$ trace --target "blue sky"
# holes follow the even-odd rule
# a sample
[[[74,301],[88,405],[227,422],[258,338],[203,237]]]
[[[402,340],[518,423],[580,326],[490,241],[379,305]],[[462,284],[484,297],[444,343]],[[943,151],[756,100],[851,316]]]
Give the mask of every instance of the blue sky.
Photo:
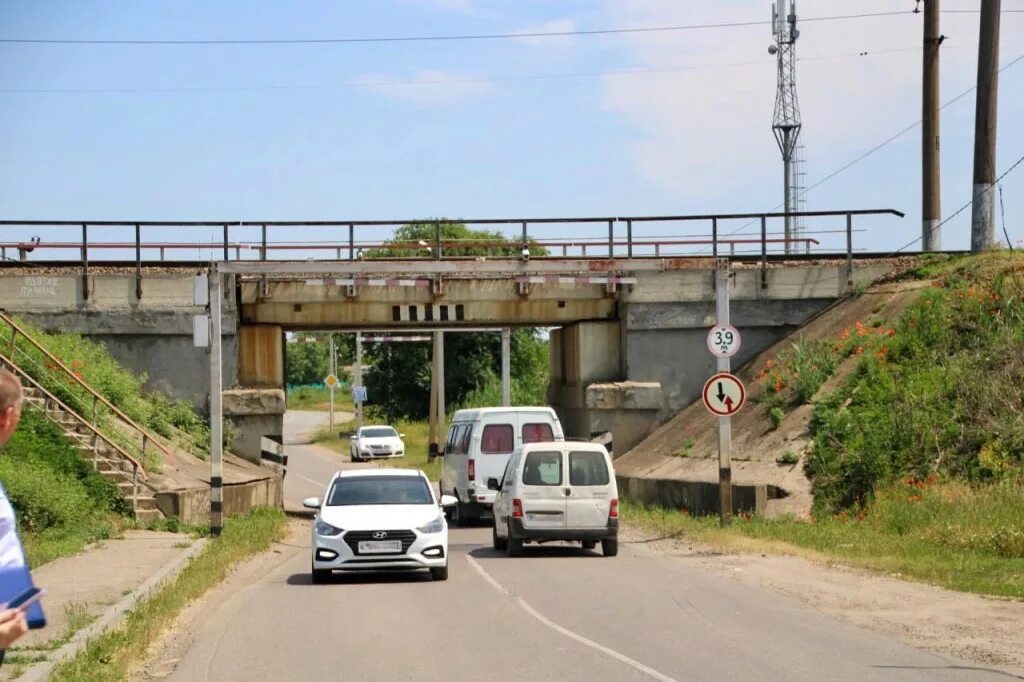
[[[781,203],[781,161],[770,127],[776,81],[767,25],[740,28],[601,36],[466,41],[298,45],[0,45],[0,214],[5,218],[183,220],[362,219],[671,214],[766,211]],[[52,2],[4,0],[0,4],[0,38],[163,39],[221,39],[437,35],[576,30],[761,20],[769,16],[767,0],[708,3],[623,0],[398,0],[374,2]],[[809,184],[920,118],[920,15],[803,24],[798,71]],[[898,248],[920,234],[920,133],[918,128],[807,195],[807,209],[896,207],[908,218],[865,222],[856,246],[876,250]],[[943,111],[943,214],[949,215],[971,197],[974,94]],[[947,13],[943,15],[943,102],[971,86],[976,76],[978,15]],[[1024,154],[1024,65],[1023,61],[1000,76],[999,171]],[[1004,181],[1005,214],[1012,241],[1024,240],[1024,171],[1023,166]],[[1024,53],[1024,2],[1005,1],[1002,38],[1003,65]],[[851,3],[840,0],[803,0],[799,15],[808,18],[852,13]],[[969,244],[970,210],[944,227],[944,247],[965,249]],[[857,0],[856,13],[913,9],[913,0]],[[146,236],[209,241],[211,233],[200,230]],[[977,9],[978,2],[946,0],[944,10]],[[548,229],[547,236],[571,236],[572,228]],[[318,238],[293,232],[271,238]],[[13,239],[39,232],[17,230]],[[817,222],[808,229],[838,227]]]

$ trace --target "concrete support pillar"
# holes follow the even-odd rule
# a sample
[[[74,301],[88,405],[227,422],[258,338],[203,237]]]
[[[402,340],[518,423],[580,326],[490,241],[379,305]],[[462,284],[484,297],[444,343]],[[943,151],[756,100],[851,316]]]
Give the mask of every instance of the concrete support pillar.
[[[510,355],[511,329],[506,328],[501,331],[501,365],[502,387],[502,406],[511,406],[510,366]]]

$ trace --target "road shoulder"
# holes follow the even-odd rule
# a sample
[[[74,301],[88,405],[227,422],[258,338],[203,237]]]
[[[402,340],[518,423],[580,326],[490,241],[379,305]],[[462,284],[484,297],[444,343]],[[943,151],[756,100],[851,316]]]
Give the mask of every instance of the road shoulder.
[[[264,576],[299,553],[309,551],[308,543],[305,539],[309,531],[309,520],[291,519],[285,537],[271,545],[269,549],[236,566],[225,580],[186,607],[160,637],[153,642],[130,677],[133,682],[146,682],[170,677],[193,644],[195,635],[202,631],[205,625],[222,614],[222,607],[242,598],[245,589],[257,583]]]
[[[693,566],[728,576],[747,585],[764,588],[799,599],[809,607],[847,622],[897,639],[905,643],[949,657],[1000,668],[1013,675],[1024,676],[1024,648],[1020,646],[1021,628],[1024,623],[1024,602],[957,592],[831,563],[819,563],[795,556],[732,553],[682,538],[662,538],[627,524],[621,532],[621,541],[642,555],[678,558]]]

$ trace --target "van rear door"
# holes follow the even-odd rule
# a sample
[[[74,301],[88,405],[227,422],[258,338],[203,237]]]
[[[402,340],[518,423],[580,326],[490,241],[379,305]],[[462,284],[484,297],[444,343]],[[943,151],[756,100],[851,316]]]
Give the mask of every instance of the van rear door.
[[[501,479],[509,457],[515,449],[517,421],[513,412],[491,412],[483,415],[478,425],[480,432],[477,448],[471,448],[470,457],[474,461],[473,468],[474,475],[469,486],[475,488],[476,501],[489,503],[493,502],[493,492],[487,490],[486,485],[489,478]]]
[[[566,488],[565,453],[554,443],[551,449],[532,449],[523,456],[520,477],[520,498],[522,502],[524,528],[547,528],[560,529],[566,527]]]
[[[567,510],[567,528],[598,528],[607,526],[611,500],[613,496],[611,477],[605,453],[597,450],[570,450],[568,454],[568,494],[566,498]]]

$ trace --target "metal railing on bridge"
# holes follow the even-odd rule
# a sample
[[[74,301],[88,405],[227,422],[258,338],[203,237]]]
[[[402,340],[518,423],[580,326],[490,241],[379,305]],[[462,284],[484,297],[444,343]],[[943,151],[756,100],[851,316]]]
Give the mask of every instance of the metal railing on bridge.
[[[525,248],[532,258],[611,259],[717,257],[759,259],[766,267],[769,258],[844,257],[849,267],[855,252],[854,235],[870,231],[863,227],[854,228],[854,220],[905,215],[892,209],[658,216],[510,219],[457,219],[338,221],[91,221],[0,220],[0,226],[7,235],[14,231],[59,234],[55,240],[44,239],[42,233],[13,241],[0,241],[0,256],[9,261],[16,251],[18,263],[58,262],[81,265],[83,278],[88,278],[90,263],[134,263],[138,276],[137,293],[141,296],[141,275],[143,264],[174,262],[208,262],[214,260],[374,260],[401,259],[443,260],[521,259]],[[768,230],[771,222],[782,222],[788,217],[821,222],[817,229],[804,228],[798,236]],[[494,239],[453,239],[446,235],[449,224],[493,231]],[[172,230],[176,236],[182,231],[206,231],[209,240],[174,241],[165,239]],[[410,225],[421,226],[422,239],[397,239],[398,229]],[[161,240],[144,239],[144,233],[161,235]],[[133,239],[124,240],[125,230],[132,232]],[[106,236],[112,232],[121,237],[115,241]],[[105,239],[96,239],[96,231],[103,231]],[[286,232],[290,239],[273,239]],[[173,258],[182,253],[196,257]]]

